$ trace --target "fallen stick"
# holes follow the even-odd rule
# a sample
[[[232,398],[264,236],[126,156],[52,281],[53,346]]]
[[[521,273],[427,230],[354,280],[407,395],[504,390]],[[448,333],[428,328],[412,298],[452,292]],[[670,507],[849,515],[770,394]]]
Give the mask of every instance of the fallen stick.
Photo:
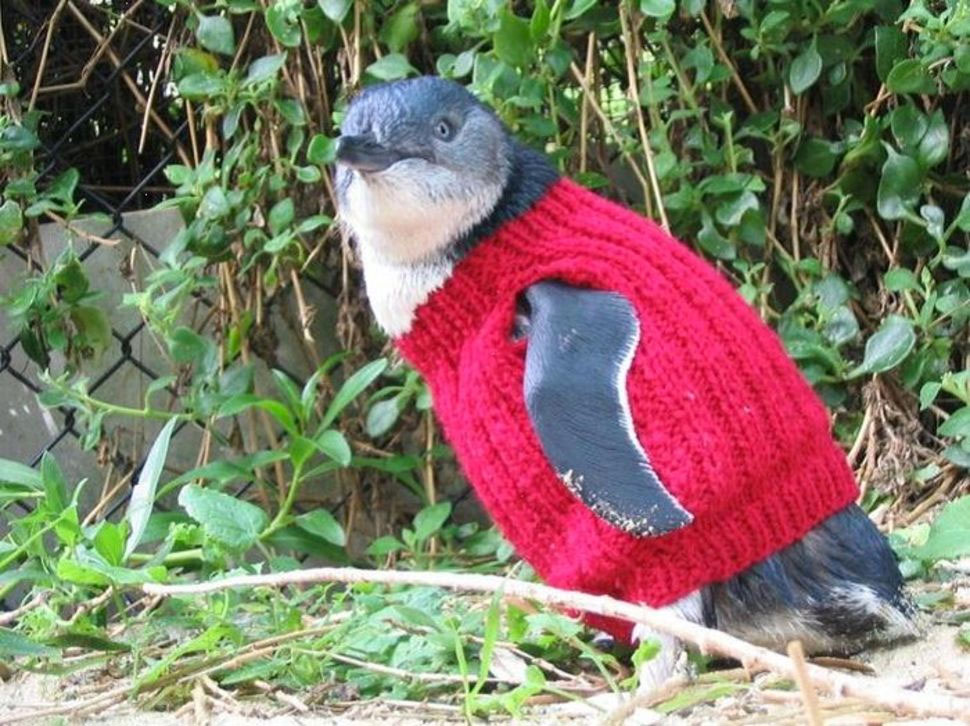
[[[814,686],[808,673],[804,650],[801,642],[796,640],[788,643],[787,652],[794,666],[796,683],[799,688],[805,709],[808,722],[811,726],[823,726],[823,721],[819,707],[818,699]]]
[[[796,667],[786,656],[752,644],[723,632],[707,628],[682,619],[670,613],[600,595],[593,595],[495,576],[444,572],[369,570],[353,568],[315,568],[298,571],[266,575],[240,576],[196,584],[164,585],[151,583],[143,585],[143,591],[153,596],[198,595],[229,589],[262,586],[274,587],[329,582],[430,586],[459,590],[491,593],[500,591],[508,595],[535,600],[546,605],[574,609],[609,617],[615,617],[641,624],[695,645],[704,653],[713,653],[738,660],[747,667],[761,667],[796,680]],[[816,687],[837,697],[846,696],[858,698],[894,711],[921,716],[940,716],[970,722],[970,700],[941,693],[926,693],[907,690],[883,678],[867,678],[839,673],[811,664],[806,664],[806,672]]]

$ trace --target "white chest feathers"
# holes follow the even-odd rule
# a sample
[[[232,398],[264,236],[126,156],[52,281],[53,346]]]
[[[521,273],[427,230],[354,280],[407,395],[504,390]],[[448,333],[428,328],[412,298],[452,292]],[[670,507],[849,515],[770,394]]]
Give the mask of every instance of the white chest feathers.
[[[457,188],[458,181],[448,170],[417,160],[403,160],[376,176],[366,179],[354,172],[341,201],[341,220],[349,227],[359,246],[368,297],[377,321],[394,338],[410,330],[415,311],[451,274],[454,265],[447,257],[447,249],[492,210],[501,194],[502,183],[488,184],[462,194]],[[447,196],[435,192],[442,189],[452,190]]]
[[[397,263],[383,259],[362,243],[361,251],[366,289],[370,305],[379,325],[392,337],[404,335],[410,330],[417,308],[427,301],[428,297],[445,282],[452,272],[452,263],[446,260],[418,264]]]
[[[470,229],[494,207],[501,193],[501,185],[483,185],[472,192],[459,188],[460,181],[452,172],[416,159],[405,159],[377,175],[364,179],[356,172],[352,177],[341,204],[341,217],[350,227],[361,246],[369,248],[383,259],[400,263],[413,263],[439,256],[454,241]]]

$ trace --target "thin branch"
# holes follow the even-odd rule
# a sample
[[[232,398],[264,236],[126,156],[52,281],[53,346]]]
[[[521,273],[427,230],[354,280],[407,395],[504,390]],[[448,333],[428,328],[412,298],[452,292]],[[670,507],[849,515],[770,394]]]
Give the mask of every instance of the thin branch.
[[[53,12],[48,22],[48,27],[32,91],[28,107],[28,111],[34,109],[46,66],[51,43],[59,18],[64,9],[67,4],[68,0],[60,0]]]
[[[579,132],[580,152],[580,158],[579,171],[585,173],[587,169],[587,146],[588,142],[589,102],[588,98],[584,95],[581,105],[580,128]],[[591,32],[587,39],[587,50],[584,75],[588,84],[592,86],[592,80],[595,60],[596,40],[595,32]]]
[[[637,84],[637,72],[634,55],[636,48],[636,44],[634,34],[631,29],[632,18],[628,18],[628,14],[625,4],[621,4],[618,10],[623,34],[628,78],[628,96],[634,110],[650,182],[662,226],[667,231],[671,230],[664,206],[663,200],[655,168],[654,157],[646,127]],[[648,212],[650,207],[648,196]]]
[[[713,44],[722,63],[726,65],[730,71],[733,81],[750,113],[755,114],[758,112],[757,107],[747,89],[736,67],[727,54],[722,44],[719,36],[715,32],[707,16],[705,11],[702,10],[700,16],[705,29]]]
[[[150,114],[159,82],[163,74],[167,61],[171,54],[174,47],[171,42],[177,16],[173,15],[166,38],[164,47],[151,84],[146,102],[145,111],[140,132],[139,142],[137,147],[139,155],[143,152],[145,143],[147,138],[147,132],[150,118]]]
[[[137,0],[134,4],[119,17],[117,23],[107,37],[103,38],[99,43],[94,52],[87,60],[76,81],[40,87],[37,91],[37,95],[65,92],[84,88],[91,74],[103,55],[108,49],[111,42],[117,33],[126,26],[126,22],[130,22],[130,17],[140,6],[145,0]],[[40,80],[40,74],[37,79]]]
[[[651,192],[649,183],[630,153],[624,149],[624,141],[609,118],[600,106],[578,66],[574,62],[570,65],[572,73],[581,87],[586,98],[608,132],[616,142],[621,154],[630,166],[640,183],[645,201],[649,199]]]
[[[43,604],[51,593],[48,591],[43,591],[24,604],[11,611],[0,613],[0,626],[5,626],[18,620],[22,615]]]
[[[715,653],[738,660],[747,667],[763,667],[789,678],[796,678],[796,666],[786,656],[749,643],[726,633],[710,629],[682,619],[671,613],[633,604],[602,595],[593,595],[495,576],[444,572],[380,571],[351,568],[315,568],[278,574],[234,577],[196,584],[162,585],[151,583],[143,585],[144,592],[155,595],[200,595],[234,588],[266,586],[279,587],[288,585],[330,582],[432,586],[458,590],[492,593],[498,591],[507,595],[535,600],[549,606],[569,608],[635,622],[693,644],[706,653]],[[818,688],[836,696],[855,697],[895,711],[923,716],[940,716],[960,719],[970,712],[970,699],[945,694],[908,691],[885,679],[867,678],[835,672],[812,664],[806,664],[806,672]]]
[[[58,224],[64,227],[70,232],[87,241],[107,246],[114,246],[118,244],[120,240],[111,238],[102,237],[85,231],[77,227],[64,218],[52,211],[46,210],[44,214]]]
[[[795,670],[795,679],[800,691],[805,709],[808,722],[810,726],[823,726],[823,720],[820,713],[818,698],[807,670],[807,666],[803,647],[800,641],[793,641],[788,644],[787,651]]]
[[[187,153],[171,128],[155,110],[149,110],[150,117],[166,138],[175,141],[176,151],[183,163],[188,166],[192,165]],[[98,42],[102,42],[104,37],[90,22],[87,18],[71,1],[67,0],[67,7],[86,31]],[[140,107],[150,107],[137,85],[127,72],[122,72],[120,76]],[[121,59],[109,46],[107,54],[113,65],[117,68],[121,68]]]

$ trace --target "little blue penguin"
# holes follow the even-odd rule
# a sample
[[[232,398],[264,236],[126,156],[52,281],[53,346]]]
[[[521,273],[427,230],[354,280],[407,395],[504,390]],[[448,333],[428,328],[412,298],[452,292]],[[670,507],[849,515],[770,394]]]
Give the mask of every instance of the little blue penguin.
[[[831,437],[827,413],[771,331],[713,267],[650,221],[561,177],[544,155],[517,141],[495,113],[461,85],[441,78],[424,77],[370,86],[351,100],[336,145],[336,187],[340,220],[357,244],[369,303],[378,323],[428,382],[442,427],[475,491],[505,536],[546,581],[553,585],[630,599],[779,651],[797,638],[811,654],[843,654],[918,635],[917,619],[888,543],[856,503],[857,489],[843,454]],[[641,682],[656,686],[681,663],[682,643],[642,628],[590,617],[590,623],[619,637],[660,640],[662,651],[641,673]]]

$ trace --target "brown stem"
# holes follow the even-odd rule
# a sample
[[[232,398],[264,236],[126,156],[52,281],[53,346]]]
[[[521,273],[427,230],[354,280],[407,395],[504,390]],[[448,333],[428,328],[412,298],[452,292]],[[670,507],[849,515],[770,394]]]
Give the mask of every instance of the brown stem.
[[[608,597],[559,589],[540,584],[508,579],[497,576],[445,572],[379,571],[350,568],[317,568],[269,575],[242,576],[195,584],[165,585],[149,583],[142,586],[145,593],[159,595],[196,595],[243,587],[279,586],[326,582],[365,583],[429,586],[488,593],[500,591],[507,595],[531,599],[549,606],[569,608],[635,622],[693,644],[703,652],[715,653],[738,660],[749,667],[763,667],[789,678],[795,678],[795,667],[789,657],[752,644],[728,634],[684,620],[667,611],[657,610]],[[882,678],[868,678],[840,673],[812,664],[806,664],[806,672],[818,688],[834,695],[855,697],[897,712],[962,719],[970,712],[970,699],[945,694],[910,691]]]

